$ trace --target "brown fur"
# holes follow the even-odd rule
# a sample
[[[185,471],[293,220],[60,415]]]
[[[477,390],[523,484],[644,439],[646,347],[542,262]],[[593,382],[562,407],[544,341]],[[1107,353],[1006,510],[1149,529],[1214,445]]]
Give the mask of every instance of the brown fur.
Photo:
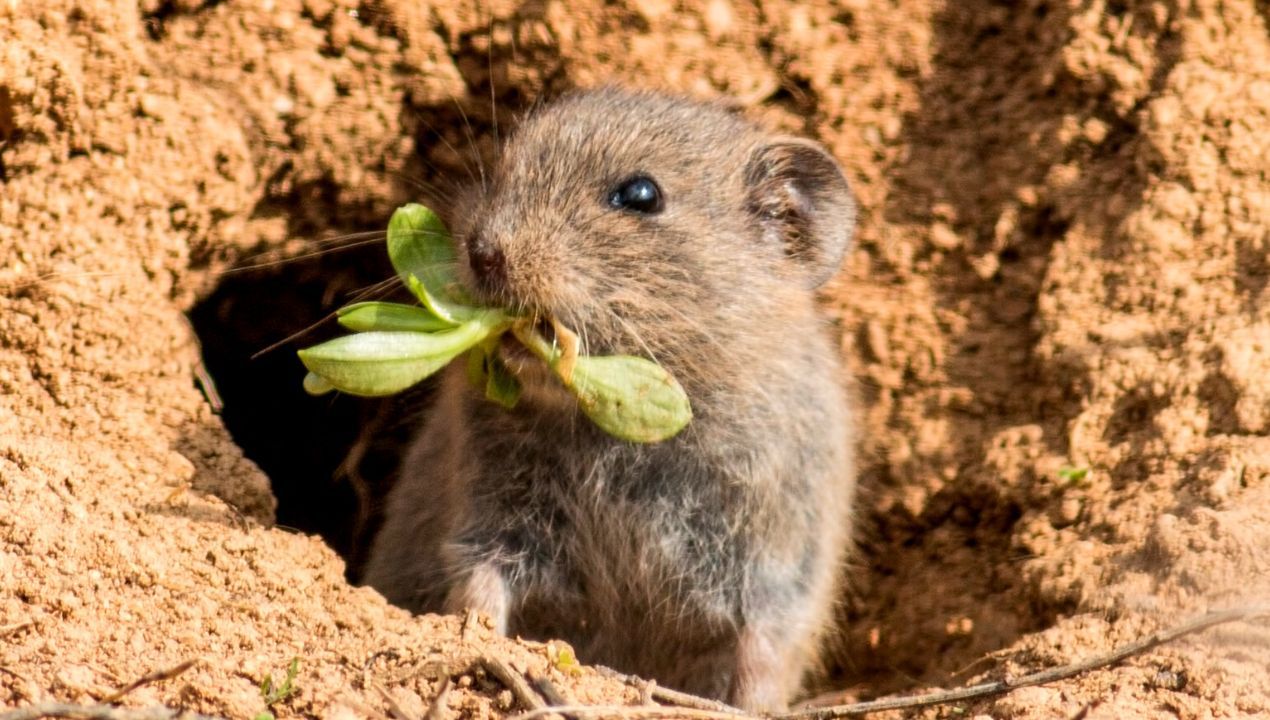
[[[814,142],[771,136],[719,107],[653,94],[608,89],[572,94],[530,115],[506,145],[486,187],[473,187],[451,214],[465,282],[484,300],[553,316],[578,333],[586,354],[634,354],[654,359],[675,375],[693,402],[694,420],[680,435],[663,443],[636,446],[605,435],[584,418],[564,389],[535,363],[506,355],[527,389],[518,408],[505,412],[469,388],[459,366],[446,370],[436,408],[409,452],[367,566],[366,580],[393,601],[418,611],[457,611],[469,606],[490,614],[503,632],[539,638],[559,636],[573,643],[584,661],[607,664],[752,710],[781,708],[796,689],[831,616],[854,484],[848,413],[836,355],[812,290],[834,273],[850,240],[855,208],[838,164]],[[610,190],[637,172],[655,178],[666,200],[663,212],[647,216],[607,205]]]

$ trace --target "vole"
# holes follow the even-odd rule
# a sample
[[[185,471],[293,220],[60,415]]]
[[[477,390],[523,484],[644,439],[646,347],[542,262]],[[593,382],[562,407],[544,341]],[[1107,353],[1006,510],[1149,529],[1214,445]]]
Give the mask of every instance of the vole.
[[[394,603],[419,612],[482,611],[506,634],[571,642],[582,661],[610,666],[752,711],[785,708],[833,614],[854,486],[850,412],[830,331],[815,302],[815,289],[835,274],[852,237],[856,204],[836,159],[812,141],[769,134],[722,106],[659,94],[611,89],[573,92],[531,113],[504,145],[485,185],[476,183],[446,212],[460,259],[459,275],[470,293],[484,302],[553,318],[578,334],[583,354],[635,354],[658,362],[680,382],[692,403],[693,421],[677,436],[656,444],[635,444],[609,437],[581,414],[574,399],[542,365],[505,344],[504,357],[525,388],[511,412],[484,399],[456,362],[443,373],[434,408],[405,456],[363,578]]]

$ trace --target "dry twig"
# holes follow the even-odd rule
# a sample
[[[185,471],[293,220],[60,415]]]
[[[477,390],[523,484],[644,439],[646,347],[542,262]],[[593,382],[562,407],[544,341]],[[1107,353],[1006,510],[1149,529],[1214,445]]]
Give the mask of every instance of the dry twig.
[[[657,701],[685,708],[690,708],[728,715],[744,715],[743,711],[716,700],[709,699],[663,687],[652,681],[646,680],[637,676],[624,674],[604,666],[598,666],[594,668],[603,676],[620,681],[640,690],[642,695]]]
[[[1014,678],[1009,678],[958,689],[882,699],[858,703],[806,710],[774,716],[780,720],[832,720],[837,718],[852,717],[893,709],[909,709],[931,705],[981,699],[1003,694],[1018,688],[1034,686],[1068,679],[1092,670],[1112,666],[1130,657],[1143,653],[1184,636],[1226,623],[1248,619],[1270,613],[1270,607],[1254,606],[1210,613],[1175,627],[1127,644],[1111,652],[1084,660]]]
[[[1065,680],[1092,670],[1112,666],[1130,657],[1141,654],[1179,638],[1223,624],[1270,615],[1270,606],[1252,606],[1211,613],[1130,643],[1108,653],[1073,663],[1017,677],[951,690],[887,698],[864,702],[803,710],[767,716],[770,720],[835,720],[839,718],[856,717],[888,710],[911,709],[933,705],[982,699],[1007,693],[1015,689]],[[697,704],[678,707],[644,706],[563,706],[540,708],[517,716],[512,720],[531,720],[551,713],[570,714],[580,717],[661,718],[679,717],[694,720],[753,720],[757,717],[735,709],[720,710],[706,709],[699,706],[713,701],[695,698]],[[638,685],[638,680],[603,668],[601,673]],[[653,695],[660,700],[667,691],[657,687]],[[677,700],[695,697],[681,693],[674,693]]]
[[[200,358],[195,364],[193,369],[195,380],[203,393],[213,414],[220,415],[224,409],[224,402],[213,379],[201,358],[201,349]]]
[[[374,687],[381,697],[388,705],[390,713],[395,720],[418,720],[415,716],[402,707],[387,689],[378,683],[374,683]]]
[[[754,720],[760,716],[747,714],[741,711],[733,712],[719,712],[686,707],[652,706],[595,706],[571,705],[565,706],[546,707],[515,716],[510,720],[530,720],[552,714],[569,715],[577,717],[612,717],[628,719],[637,718],[641,719],[682,718],[689,720]]]
[[[36,621],[32,620],[28,620],[1,627],[0,628],[0,639],[6,638],[17,633],[36,625]]]
[[[479,622],[479,616],[476,610],[468,608],[465,613],[461,628],[460,637],[464,641],[468,640],[470,635],[474,632]]]
[[[122,708],[105,704],[93,705],[84,705],[55,702],[46,702],[0,713],[0,720],[37,720],[41,718],[75,718],[81,720],[221,720],[216,718],[169,707],[161,706],[146,708]]]
[[[447,676],[443,680],[437,695],[427,713],[424,720],[444,720],[449,716],[448,707],[448,697],[452,684],[451,678]]]
[[[146,685],[176,677],[190,669],[198,662],[198,658],[185,661],[173,667],[152,672],[145,675],[101,700],[102,704],[113,704],[128,694]]]
[[[527,673],[528,680],[549,705],[560,706],[566,706],[574,704],[571,698],[567,697],[548,677],[535,674]],[[575,716],[563,715],[564,720],[576,720]]]
[[[196,352],[196,361],[193,370],[195,381],[202,391],[213,414],[220,415],[224,409],[224,403],[213,379],[205,364],[202,344],[190,318],[182,315],[188,332],[188,336],[192,339]]]
[[[502,660],[491,656],[482,657],[480,662],[483,667],[513,693],[513,695],[522,706],[531,712],[540,710],[548,706],[529,684],[525,677]]]
[[[539,694],[545,699],[548,704],[553,705],[562,706],[572,704],[548,677],[530,673],[527,673],[528,680]]]

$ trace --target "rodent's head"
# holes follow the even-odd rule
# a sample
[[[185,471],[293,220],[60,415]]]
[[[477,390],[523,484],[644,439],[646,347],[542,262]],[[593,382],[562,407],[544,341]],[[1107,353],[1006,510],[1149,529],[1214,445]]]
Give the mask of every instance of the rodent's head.
[[[806,140],[771,135],[721,107],[658,94],[606,89],[573,93],[531,114],[505,144],[485,186],[475,186],[455,209],[452,224],[460,255],[460,275],[476,295],[487,302],[554,317],[581,335],[584,353],[650,355],[679,375],[737,339],[732,324],[779,323],[782,309],[793,301],[810,313],[812,290],[835,274],[852,235],[856,207],[839,164],[821,146]]]

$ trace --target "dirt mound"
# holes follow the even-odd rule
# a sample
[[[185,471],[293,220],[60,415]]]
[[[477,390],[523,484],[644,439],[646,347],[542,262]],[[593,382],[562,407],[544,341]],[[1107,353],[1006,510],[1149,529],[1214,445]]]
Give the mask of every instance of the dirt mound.
[[[862,470],[859,547],[825,684],[861,696],[1024,671],[1082,657],[1204,609],[1270,598],[1270,235],[1270,15],[1264,2],[897,2],[494,2],[473,7],[392,0],[275,0],[264,2],[57,0],[45,3],[0,2],[0,589],[0,704],[96,700],[148,672],[199,658],[193,670],[128,694],[126,704],[166,703],[239,718],[265,709],[259,682],[299,660],[294,692],[273,705],[279,715],[421,715],[451,677],[448,707],[467,716],[503,716],[515,702],[477,663],[487,655],[548,675],[576,701],[631,702],[634,691],[589,673],[572,673],[548,647],[493,638],[485,627],[451,618],[413,618],[348,583],[341,553],[355,566],[374,514],[353,509],[390,483],[393,440],[410,426],[401,406],[305,398],[289,348],[248,359],[388,275],[376,245],[311,257],[322,240],[380,228],[391,209],[409,198],[443,199],[528,103],[570,87],[611,81],[735,99],[768,124],[821,138],[846,164],[863,208],[858,247],[825,301],[842,320],[844,352],[859,380]],[[1270,632],[1244,624],[1171,646],[1116,669],[953,711],[1005,717],[1270,716]],[[200,341],[226,404],[217,417],[198,384]],[[372,443],[355,442],[367,422],[383,430]]]

